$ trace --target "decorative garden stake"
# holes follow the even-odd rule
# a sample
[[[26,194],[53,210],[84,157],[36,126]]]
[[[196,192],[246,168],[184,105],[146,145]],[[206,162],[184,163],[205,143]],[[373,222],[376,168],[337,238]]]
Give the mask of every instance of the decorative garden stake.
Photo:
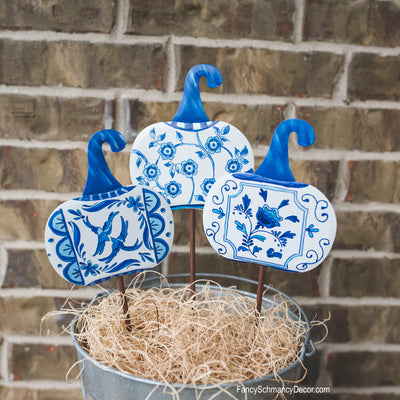
[[[204,110],[200,95],[199,80],[202,76],[206,77],[208,87],[218,87],[222,82],[222,76],[216,67],[204,64],[194,66],[188,73],[185,81],[183,97],[177,112],[172,121],[152,124],[139,133],[133,145],[130,160],[131,181],[161,192],[169,201],[172,209],[189,208],[203,208],[205,199],[210,189],[217,179],[226,173],[249,172],[254,169],[254,158],[250,144],[243,134],[236,128],[228,123],[220,121],[210,121]],[[195,246],[191,245],[191,275],[194,280],[194,256]],[[191,210],[191,235],[194,244],[194,210]]]
[[[261,311],[262,288],[264,277],[264,266],[295,272],[304,272],[313,269],[325,259],[331,248],[336,234],[336,216],[328,199],[316,188],[308,184],[296,182],[290,168],[288,154],[288,140],[291,132],[297,132],[299,145],[308,146],[314,142],[315,136],[312,126],[303,120],[291,119],[282,122],[275,131],[268,154],[255,173],[237,173],[220,178],[212,187],[206,199],[203,215],[203,223],[206,235],[211,245],[220,255],[233,260],[260,264],[257,298],[257,312]]]
[[[147,269],[158,265],[167,255],[172,244],[174,228],[172,212],[166,200],[159,194],[142,186],[122,186],[113,176],[106,163],[102,149],[102,143],[108,142],[113,152],[121,151],[127,143],[120,133],[112,129],[96,132],[89,141],[88,150],[88,174],[83,196],[66,202],[57,207],[48,220],[45,232],[45,244],[49,259],[56,272],[71,283],[79,285],[90,285],[104,281],[112,277],[118,277],[120,290],[124,291],[122,275]],[[124,301],[124,313],[128,310]]]

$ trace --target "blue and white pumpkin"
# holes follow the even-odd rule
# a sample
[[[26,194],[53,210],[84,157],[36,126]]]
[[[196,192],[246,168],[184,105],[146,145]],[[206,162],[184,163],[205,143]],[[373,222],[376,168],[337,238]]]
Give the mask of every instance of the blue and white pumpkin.
[[[216,67],[210,65],[202,64],[192,68],[186,77],[183,96],[180,106],[173,120],[169,122],[161,122],[150,125],[140,132],[133,144],[130,160],[130,173],[133,184],[139,184],[162,193],[173,209],[180,208],[202,208],[206,197],[210,189],[217,179],[227,173],[250,172],[254,167],[254,157],[250,144],[244,135],[231,124],[220,121],[210,121],[205,112],[201,101],[199,87],[199,79],[205,75],[209,87],[218,87],[222,82],[222,76]]]
[[[105,161],[102,149],[102,144],[109,141],[112,151],[120,151],[126,146],[125,140],[119,132],[112,130],[104,130],[93,134],[88,147],[88,179],[82,196],[66,202],[57,207],[48,220],[45,233],[46,250],[51,264],[58,274],[73,284],[82,285],[91,285],[113,277],[143,270],[156,266],[165,259],[172,244],[174,229],[172,212],[167,202],[161,195],[141,186],[131,186],[123,187],[112,175]]]
[[[306,121],[292,119],[283,121],[275,131],[268,154],[255,173],[238,173],[221,177],[212,187],[206,199],[203,214],[203,223],[206,235],[212,247],[221,255],[231,260],[255,263],[287,271],[304,272],[315,268],[326,258],[333,244],[337,225],[335,213],[330,203],[323,193],[311,185],[296,182],[290,169],[288,155],[288,140],[290,133],[294,131],[298,134],[298,143],[303,146],[309,146],[315,141],[315,135],[313,129]]]

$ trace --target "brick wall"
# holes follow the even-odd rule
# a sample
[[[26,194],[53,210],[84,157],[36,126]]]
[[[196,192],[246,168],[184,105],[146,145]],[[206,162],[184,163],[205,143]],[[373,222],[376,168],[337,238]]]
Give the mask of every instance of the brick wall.
[[[220,89],[203,88],[203,99],[209,118],[229,121],[245,133],[253,145],[258,164],[265,154],[274,129],[282,119],[297,117],[311,122],[318,137],[312,149],[299,148],[292,137],[290,152],[292,169],[297,180],[317,185],[333,202],[338,218],[338,233],[333,252],[320,268],[299,276],[268,269],[266,281],[300,301],[310,317],[322,318],[332,312],[327,341],[321,345],[309,382],[332,387],[331,399],[400,399],[400,178],[400,5],[399,1],[293,0],[185,0],[87,0],[51,1],[3,0],[0,5],[0,213],[0,398],[8,400],[81,400],[79,383],[67,384],[63,378],[75,358],[69,336],[40,337],[40,318],[48,311],[60,308],[71,286],[52,271],[44,251],[43,235],[46,219],[57,205],[82,191],[86,176],[86,149],[88,137],[99,129],[112,127],[123,132],[131,144],[139,131],[150,123],[172,119],[182,94],[184,78],[189,68],[198,63],[211,63],[219,68],[225,81]],[[207,244],[197,211],[198,270],[229,273],[256,278],[257,267],[234,263],[217,256]],[[175,212],[176,236],[172,253],[161,269],[165,272],[186,272],[188,261],[187,211]],[[112,171],[123,184],[129,184],[129,148],[123,154],[107,155]],[[92,298],[97,288],[82,288],[75,291],[75,297]],[[43,327],[58,331],[66,319],[60,318]]]

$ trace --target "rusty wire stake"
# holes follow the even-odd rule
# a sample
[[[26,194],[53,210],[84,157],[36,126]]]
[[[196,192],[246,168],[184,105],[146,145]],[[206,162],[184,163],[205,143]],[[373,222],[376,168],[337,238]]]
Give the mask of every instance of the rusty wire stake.
[[[195,210],[191,208],[190,213],[190,258],[189,262],[190,272],[190,290],[192,294],[192,296],[195,296],[196,292],[195,283],[196,278],[195,265]]]
[[[123,308],[123,312],[125,316],[125,323],[127,327],[127,330],[129,331],[131,330],[130,325],[130,317],[128,311],[128,307],[127,298],[125,292],[125,288],[124,281],[122,276],[118,276],[117,278],[118,282],[119,290],[121,294]]]

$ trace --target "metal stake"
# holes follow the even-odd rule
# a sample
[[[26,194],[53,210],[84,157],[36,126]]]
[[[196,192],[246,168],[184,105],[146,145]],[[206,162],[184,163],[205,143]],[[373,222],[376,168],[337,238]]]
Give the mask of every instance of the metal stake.
[[[125,292],[125,288],[124,281],[122,276],[118,276],[117,278],[120,294],[121,292],[121,296],[123,305],[123,312],[125,316],[125,322],[128,330],[130,330],[130,317],[128,311],[128,307],[127,298]]]
[[[189,262],[190,270],[190,289],[192,293],[193,297],[196,293],[195,288],[196,273],[195,271],[195,210],[191,208],[190,213],[190,258]]]
[[[263,265],[259,265],[259,273],[258,278],[257,293],[256,304],[256,308],[258,315],[261,315],[262,298],[264,279],[265,272],[265,268]]]

